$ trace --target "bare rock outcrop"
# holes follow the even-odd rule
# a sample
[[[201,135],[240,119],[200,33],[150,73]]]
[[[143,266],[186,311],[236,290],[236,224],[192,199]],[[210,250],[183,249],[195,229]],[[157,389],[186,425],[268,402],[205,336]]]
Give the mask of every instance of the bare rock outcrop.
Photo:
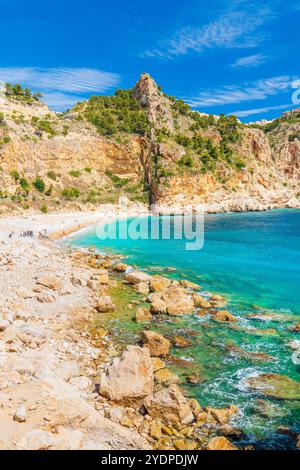
[[[150,356],[150,351],[146,348],[141,348],[137,346],[128,346],[120,358],[115,358],[110,366],[109,365],[101,375],[100,384],[100,394],[114,401],[120,401],[126,399],[140,399],[152,393],[153,389],[153,369]]]
[[[176,385],[169,386],[170,387],[157,392],[149,396],[145,399],[144,404],[150,416],[154,419],[160,419],[168,425],[172,425],[177,426],[181,424],[190,424],[194,418],[192,411],[188,402]]]

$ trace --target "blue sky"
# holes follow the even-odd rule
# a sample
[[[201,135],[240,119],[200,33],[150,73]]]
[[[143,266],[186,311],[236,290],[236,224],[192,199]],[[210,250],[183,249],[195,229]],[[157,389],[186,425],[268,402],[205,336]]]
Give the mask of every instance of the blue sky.
[[[300,79],[299,60],[300,34],[300,0],[288,2],[281,0],[232,0],[190,0],[179,2],[172,0],[144,2],[137,0],[115,0],[110,2],[99,0],[0,0],[0,37],[1,45],[0,80],[15,83],[19,82],[43,93],[45,101],[56,110],[64,110],[81,100],[93,94],[112,94],[117,87],[126,88],[132,87],[142,72],[148,71],[167,93],[186,100],[196,109],[209,113],[235,113],[244,121],[255,121],[263,118],[271,119],[296,106],[292,103],[293,83]]]

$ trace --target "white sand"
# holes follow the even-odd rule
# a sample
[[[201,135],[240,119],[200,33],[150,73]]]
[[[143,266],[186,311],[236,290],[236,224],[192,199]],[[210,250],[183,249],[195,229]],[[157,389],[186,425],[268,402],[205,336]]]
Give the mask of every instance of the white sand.
[[[47,230],[47,234],[54,238],[60,238],[69,234],[83,229],[89,226],[111,222],[120,217],[129,217],[143,215],[147,215],[147,209],[143,206],[131,206],[126,214],[120,213],[117,206],[113,205],[100,206],[99,210],[91,212],[60,212],[48,214],[37,214],[25,216],[16,216],[0,218],[0,239],[7,239],[9,234],[13,231],[13,237],[18,239],[21,231],[33,231],[36,237],[41,230]]]

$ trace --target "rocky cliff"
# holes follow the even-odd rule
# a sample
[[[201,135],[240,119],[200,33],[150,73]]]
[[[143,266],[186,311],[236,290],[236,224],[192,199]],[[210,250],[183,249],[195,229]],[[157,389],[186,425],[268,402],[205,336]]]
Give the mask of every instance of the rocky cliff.
[[[121,194],[142,202],[150,200],[158,205],[160,212],[177,212],[187,205],[202,208],[207,211],[226,211],[259,210],[275,207],[300,207],[299,183],[300,169],[300,110],[295,110],[270,123],[259,126],[242,125],[235,117],[211,116],[192,111],[183,101],[165,95],[148,74],[143,74],[132,90],[119,90],[114,97],[93,97],[65,114],[58,114],[51,111],[42,103],[32,100],[26,102],[17,96],[5,96],[0,103],[0,209],[2,213],[18,210],[22,212],[31,209],[46,211],[74,207],[85,210],[104,202],[115,202]]]

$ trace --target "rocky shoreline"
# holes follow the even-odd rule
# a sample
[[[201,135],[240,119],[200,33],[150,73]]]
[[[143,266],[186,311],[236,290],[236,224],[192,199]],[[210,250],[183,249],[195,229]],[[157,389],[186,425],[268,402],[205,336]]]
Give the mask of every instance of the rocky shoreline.
[[[115,284],[114,273],[121,277],[126,265],[98,254],[63,250],[49,242],[3,240],[0,245],[1,320],[0,324],[1,370],[0,391],[1,407],[0,448],[5,449],[145,449],[153,448],[184,449],[236,447],[223,437],[209,442],[209,428],[204,439],[196,433],[206,420],[217,428],[227,423],[234,409],[204,411],[196,401],[186,398],[178,386],[175,374],[169,373],[162,358],[169,346],[168,340],[146,329],[143,335],[143,345],[129,345],[119,357],[107,331],[92,328],[95,318],[114,309],[114,302],[107,292]],[[142,273],[129,273],[125,282],[137,290],[152,286],[157,291],[153,294],[158,296],[160,282],[168,282]],[[177,289],[183,305],[188,296],[184,287],[170,285],[169,289]],[[167,308],[176,314],[175,303]],[[192,307],[189,299],[186,310]],[[139,316],[147,314],[139,309]]]
[[[198,285],[186,280],[177,281],[162,275],[151,276],[126,265],[119,256],[103,255],[92,250],[62,249],[50,241],[24,241],[13,239],[0,242],[0,282],[1,288],[0,345],[0,394],[1,406],[0,449],[93,449],[224,450],[253,449],[237,444],[243,433],[230,422],[240,412],[235,404],[223,409],[203,408],[198,401],[189,397],[180,385],[180,379],[168,366],[172,361],[170,354],[171,340],[174,347],[183,348],[188,345],[188,338],[177,335],[170,340],[157,331],[160,319],[167,317],[173,322],[183,315],[206,315],[208,311],[215,323],[235,325],[237,319],[225,309],[226,301],[221,295],[203,295]],[[115,315],[118,293],[126,290],[132,300],[126,305],[139,331],[135,344],[118,344],[117,339],[103,325],[107,316]],[[199,383],[198,374],[190,374],[187,379],[191,383]]]

